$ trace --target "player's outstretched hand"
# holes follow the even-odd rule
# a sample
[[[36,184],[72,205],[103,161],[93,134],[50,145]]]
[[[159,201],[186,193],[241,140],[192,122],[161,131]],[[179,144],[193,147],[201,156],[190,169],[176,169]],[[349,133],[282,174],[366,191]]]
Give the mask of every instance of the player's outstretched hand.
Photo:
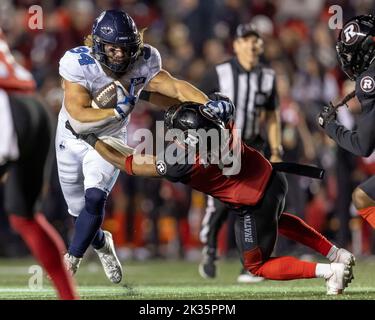
[[[84,141],[90,145],[94,148],[95,148],[95,145],[98,140],[98,138],[94,133],[86,134],[78,134],[72,127],[69,121],[67,120],[65,123],[65,127],[78,139],[80,139]]]
[[[116,89],[117,95],[117,104],[115,108],[116,113],[116,117],[118,120],[122,120],[126,118],[132,110],[137,100],[137,96],[135,94],[135,88],[134,83],[131,83],[129,93],[127,93],[123,86],[119,83],[115,82],[117,87]]]
[[[215,101],[211,100],[204,105],[209,108],[213,113],[226,123],[230,120],[233,115],[234,108],[232,103],[229,101],[223,100],[219,100]]]
[[[323,109],[323,111],[318,114],[317,121],[319,125],[323,128],[325,128],[327,124],[331,122],[332,121],[336,120],[337,116],[337,112],[331,102],[330,102],[328,106],[324,106]]]

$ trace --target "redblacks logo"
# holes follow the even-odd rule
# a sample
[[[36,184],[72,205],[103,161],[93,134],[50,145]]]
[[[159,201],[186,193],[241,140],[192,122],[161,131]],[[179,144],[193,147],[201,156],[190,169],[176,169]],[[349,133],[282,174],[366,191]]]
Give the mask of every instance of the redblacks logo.
[[[360,30],[359,26],[356,22],[352,22],[345,26],[341,34],[341,39],[346,45],[350,45],[354,44],[357,40],[359,36],[359,32]]]

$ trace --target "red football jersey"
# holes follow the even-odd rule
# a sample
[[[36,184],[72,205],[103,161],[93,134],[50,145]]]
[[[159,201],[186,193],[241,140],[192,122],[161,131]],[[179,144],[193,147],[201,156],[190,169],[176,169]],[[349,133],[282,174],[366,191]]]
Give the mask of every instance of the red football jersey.
[[[236,206],[249,205],[254,205],[263,197],[264,191],[270,178],[273,169],[269,161],[262,156],[258,151],[249,147],[242,143],[241,148],[241,168],[239,173],[235,175],[225,176],[218,165],[212,165],[205,167],[199,164],[194,165],[190,173],[190,178],[186,183],[197,190],[210,195],[222,201]]]
[[[13,56],[10,51],[4,36],[0,28],[0,88],[7,91],[28,92],[32,92],[36,89],[36,84],[30,72],[16,62]]]

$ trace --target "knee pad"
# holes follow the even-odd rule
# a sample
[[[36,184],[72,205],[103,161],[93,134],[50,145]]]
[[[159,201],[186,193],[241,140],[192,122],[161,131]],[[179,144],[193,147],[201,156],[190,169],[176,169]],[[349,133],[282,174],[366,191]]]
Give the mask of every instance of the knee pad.
[[[259,268],[263,263],[263,255],[260,247],[257,247],[253,249],[248,251],[243,252],[243,262],[245,269],[249,271],[253,274],[257,275],[257,272]]]
[[[107,193],[97,188],[91,188],[86,190],[85,195],[85,208],[88,213],[94,215],[102,215],[104,212],[105,203],[107,198]]]

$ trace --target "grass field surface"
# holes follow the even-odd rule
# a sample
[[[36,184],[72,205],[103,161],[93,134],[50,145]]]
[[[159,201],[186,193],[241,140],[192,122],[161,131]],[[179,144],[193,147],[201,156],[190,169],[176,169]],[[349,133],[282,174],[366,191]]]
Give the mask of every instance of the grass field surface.
[[[289,300],[293,299],[308,300],[375,300],[375,260],[371,259],[357,261],[355,268],[355,278],[343,296],[327,297],[325,293],[325,284],[323,279],[314,279],[287,281],[273,281],[269,280],[254,284],[237,284],[236,280],[240,267],[238,261],[218,261],[218,277],[213,280],[205,280],[200,277],[197,270],[197,263],[181,261],[171,261],[167,260],[123,263],[125,276],[121,284],[113,285],[107,279],[98,262],[83,262],[76,276],[79,292],[81,299],[140,300],[144,299],[157,300],[183,300],[187,299],[218,300],[249,300],[256,299]],[[56,299],[55,293],[46,277],[43,277],[43,284],[40,288],[29,289],[29,281],[35,285],[31,278],[33,275],[29,268],[36,263],[32,259],[14,260],[0,260],[0,299]]]

